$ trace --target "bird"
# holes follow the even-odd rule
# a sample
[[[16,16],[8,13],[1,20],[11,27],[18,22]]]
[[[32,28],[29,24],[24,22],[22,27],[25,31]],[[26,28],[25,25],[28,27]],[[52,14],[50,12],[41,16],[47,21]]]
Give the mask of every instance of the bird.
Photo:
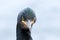
[[[34,12],[31,8],[26,8],[20,12],[17,17],[17,21],[16,30],[16,40],[33,40],[31,36],[31,30],[33,25],[36,21],[36,16]]]

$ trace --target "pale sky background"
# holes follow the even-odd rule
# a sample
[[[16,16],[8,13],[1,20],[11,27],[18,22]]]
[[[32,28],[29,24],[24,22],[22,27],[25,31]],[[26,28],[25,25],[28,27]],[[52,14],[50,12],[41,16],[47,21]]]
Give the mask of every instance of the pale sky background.
[[[32,34],[31,32],[33,40],[60,40],[60,0],[0,0],[0,40],[16,40],[16,28],[17,16],[19,12],[25,8],[29,7],[34,10],[35,14],[36,14],[37,20],[35,24],[34,23],[32,30]]]

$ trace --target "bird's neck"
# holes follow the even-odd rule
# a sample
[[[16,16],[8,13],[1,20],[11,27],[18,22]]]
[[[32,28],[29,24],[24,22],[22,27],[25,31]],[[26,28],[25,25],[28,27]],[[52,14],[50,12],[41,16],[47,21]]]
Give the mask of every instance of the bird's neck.
[[[29,29],[25,29],[21,27],[23,26],[19,24],[17,24],[17,32],[16,30],[17,36],[17,40],[22,39],[20,38],[27,40],[31,40],[32,38],[31,37],[31,33]]]
[[[22,28],[24,27],[20,24],[17,24],[17,31],[24,33],[31,33],[29,29],[27,28]]]

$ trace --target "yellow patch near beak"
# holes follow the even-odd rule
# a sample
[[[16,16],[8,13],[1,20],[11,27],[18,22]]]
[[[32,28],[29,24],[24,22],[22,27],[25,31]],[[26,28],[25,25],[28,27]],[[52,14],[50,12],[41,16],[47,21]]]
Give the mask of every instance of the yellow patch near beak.
[[[34,20],[29,20],[25,21],[24,17],[22,15],[22,25],[24,25],[24,28],[31,28],[31,24],[32,26],[34,24]]]
[[[24,28],[31,28],[31,25],[34,24],[34,21],[29,21],[31,22],[25,21],[22,20],[22,24],[24,25]]]
[[[28,24],[24,21],[21,22],[25,25],[26,25]]]
[[[33,21],[32,19],[31,24],[34,24],[34,20]]]

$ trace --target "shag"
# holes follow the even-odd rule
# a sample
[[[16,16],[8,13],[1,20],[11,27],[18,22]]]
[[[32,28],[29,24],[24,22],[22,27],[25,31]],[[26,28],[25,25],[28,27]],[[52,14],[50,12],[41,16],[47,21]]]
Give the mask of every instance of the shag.
[[[16,34],[16,40],[32,40],[31,34],[31,30],[32,26],[36,21],[36,17],[35,14],[31,8],[27,8],[23,10],[18,14],[17,21]]]

